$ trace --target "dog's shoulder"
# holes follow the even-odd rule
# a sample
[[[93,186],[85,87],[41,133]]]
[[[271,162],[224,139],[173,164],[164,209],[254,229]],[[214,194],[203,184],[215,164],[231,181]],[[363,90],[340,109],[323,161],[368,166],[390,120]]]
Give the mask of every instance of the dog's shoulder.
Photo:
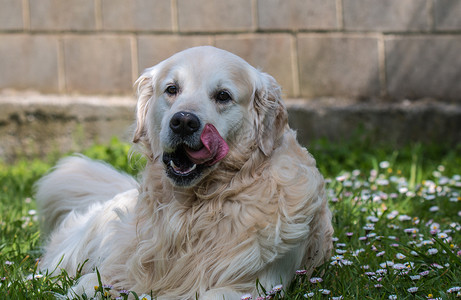
[[[297,142],[295,131],[289,130],[284,134],[283,141],[280,145],[274,152],[271,158],[271,162],[269,167],[271,180],[276,183],[279,194],[284,199],[279,199],[280,205],[284,205],[296,209],[291,213],[312,214],[311,210],[317,207],[321,207],[325,197],[324,184],[324,179],[317,168],[315,159],[308,151]]]
[[[273,154],[270,158],[270,165],[269,167],[272,173],[281,173],[281,171],[286,171],[287,175],[299,172],[303,174],[308,170],[315,172],[321,177],[321,176],[317,169],[314,157],[309,153],[307,149],[299,144],[296,139],[296,133],[292,130],[287,130],[284,135],[278,147],[274,150]]]

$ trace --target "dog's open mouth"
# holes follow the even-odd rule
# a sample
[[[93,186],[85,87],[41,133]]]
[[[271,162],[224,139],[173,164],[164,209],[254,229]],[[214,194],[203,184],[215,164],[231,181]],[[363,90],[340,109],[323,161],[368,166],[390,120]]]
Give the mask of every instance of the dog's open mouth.
[[[166,171],[168,176],[174,180],[178,185],[183,185],[187,184],[200,176],[205,166],[201,164],[197,164],[190,160],[186,153],[185,146],[181,145],[174,152],[170,153],[163,153],[163,161],[166,166]]]
[[[180,165],[181,166],[177,166],[174,162],[174,160],[170,160],[169,165],[177,175],[186,176],[190,174],[195,170],[196,170],[197,166],[196,164],[193,164],[192,167],[191,166],[190,168],[188,163],[186,168],[185,168]]]
[[[201,143],[197,149],[191,148],[183,144],[178,146],[174,152],[163,154],[163,161],[166,166],[167,175],[178,185],[182,186],[189,185],[195,180],[201,177],[204,170],[214,165],[223,159],[227,154],[230,149],[215,127],[211,124],[206,124],[201,134],[200,139]]]

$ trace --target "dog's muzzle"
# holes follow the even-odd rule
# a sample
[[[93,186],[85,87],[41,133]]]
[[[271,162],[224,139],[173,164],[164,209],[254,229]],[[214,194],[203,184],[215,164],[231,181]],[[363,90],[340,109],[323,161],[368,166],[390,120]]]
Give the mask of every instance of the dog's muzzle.
[[[226,156],[229,150],[227,143],[221,136],[216,128],[210,123],[205,124],[200,135],[200,141],[192,144],[191,140],[197,139],[197,132],[201,126],[200,120],[195,114],[188,112],[177,112],[171,117],[169,125],[171,130],[176,139],[180,141],[174,151],[163,154],[163,161],[166,166],[167,175],[178,185],[183,186],[191,185],[196,179],[200,178],[204,170],[216,164]]]

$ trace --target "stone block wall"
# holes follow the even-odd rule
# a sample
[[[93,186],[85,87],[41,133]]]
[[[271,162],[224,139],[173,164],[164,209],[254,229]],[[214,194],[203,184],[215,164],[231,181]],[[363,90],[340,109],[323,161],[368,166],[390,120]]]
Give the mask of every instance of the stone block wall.
[[[213,45],[233,52],[275,77],[282,86],[286,97],[310,98],[323,97],[335,97],[405,99],[433,98],[461,102],[461,0],[211,0],[0,0],[0,90],[32,90],[44,93],[69,94],[90,94],[111,95],[132,93],[132,84],[144,68],[151,66],[180,50],[197,45]]]

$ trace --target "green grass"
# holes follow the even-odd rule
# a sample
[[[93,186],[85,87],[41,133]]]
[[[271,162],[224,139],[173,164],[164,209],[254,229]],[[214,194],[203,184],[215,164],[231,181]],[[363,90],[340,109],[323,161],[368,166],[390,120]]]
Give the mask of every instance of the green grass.
[[[359,139],[335,144],[320,140],[306,146],[315,157],[319,168],[328,180],[327,188],[331,201],[335,234],[334,258],[315,270],[313,277],[321,278],[321,282],[313,283],[302,275],[298,275],[292,285],[283,287],[285,299],[320,299],[387,299],[394,294],[399,299],[426,299],[430,296],[445,299],[455,299],[458,292],[449,293],[450,289],[461,285],[461,192],[461,146],[453,147],[442,145],[417,145],[401,147],[397,150],[388,145],[374,145]],[[44,160],[24,160],[8,165],[0,162],[0,299],[53,299],[53,293],[61,294],[76,281],[65,274],[54,276],[38,273],[37,261],[41,254],[41,243],[32,186],[58,160],[55,156]],[[89,156],[107,161],[123,171],[136,175],[144,162],[138,155],[128,159],[130,146],[114,140],[107,146],[96,145],[83,153]],[[272,299],[283,299],[279,292]]]

